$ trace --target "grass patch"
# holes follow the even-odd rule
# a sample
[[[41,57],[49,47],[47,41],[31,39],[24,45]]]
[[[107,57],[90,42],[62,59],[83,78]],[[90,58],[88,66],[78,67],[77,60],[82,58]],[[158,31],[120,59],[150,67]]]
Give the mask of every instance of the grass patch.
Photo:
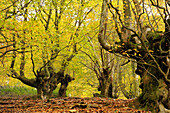
[[[13,86],[15,87],[9,86],[1,86],[0,89],[0,97],[4,97],[5,96],[9,97],[12,96],[13,97],[18,96],[16,97],[21,96],[32,96],[37,95],[37,90],[35,88],[23,86],[19,87],[21,86]],[[57,86],[56,90],[53,91],[53,97],[57,97],[58,95],[59,88]]]
[[[0,96],[17,96],[32,95],[36,95],[36,90],[34,88],[22,87],[2,87],[4,88],[0,88]]]

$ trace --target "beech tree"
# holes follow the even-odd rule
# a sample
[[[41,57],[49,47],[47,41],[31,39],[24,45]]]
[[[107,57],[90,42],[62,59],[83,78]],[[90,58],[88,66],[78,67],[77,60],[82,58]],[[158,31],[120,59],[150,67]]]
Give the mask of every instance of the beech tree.
[[[144,107],[155,112],[160,112],[162,113],[169,112],[170,106],[170,99],[169,101],[170,93],[169,89],[170,79],[169,73],[170,65],[169,51],[170,49],[170,19],[168,19],[170,15],[169,10],[169,6],[170,4],[168,0],[159,1],[149,0],[148,1],[144,0],[139,1],[137,0],[126,0],[118,1],[125,5],[121,9],[121,5],[117,6],[118,5],[114,2],[106,0],[103,0],[101,15],[100,29],[99,32],[98,39],[102,47],[106,50],[112,53],[118,53],[129,58],[135,59],[137,64],[137,68],[135,72],[136,74],[140,75],[141,79],[140,87],[143,91],[136,101],[140,103]],[[106,16],[104,16],[105,11],[107,7],[109,8],[115,27],[116,32],[119,37],[120,41],[116,42],[116,45],[112,45],[107,42],[102,36],[104,33],[104,26],[106,22]],[[129,13],[133,16],[130,18]],[[165,25],[161,29],[162,24]],[[147,30],[149,26],[150,31]],[[127,21],[131,23],[125,22]],[[130,19],[131,21],[128,21]]]
[[[99,83],[98,90],[100,91],[100,95],[98,96],[105,97],[118,98],[118,97],[120,93],[120,88],[126,98],[132,98],[136,97],[137,93],[136,95],[131,92],[137,92],[131,90],[132,88],[132,84],[133,84],[133,87],[135,87],[136,80],[132,83],[130,83],[130,87],[130,91],[125,90],[125,86],[122,82],[122,75],[123,75],[121,67],[126,64],[128,64],[124,62],[130,62],[129,58],[127,61],[121,62],[120,58],[118,58],[118,56],[110,54],[109,52],[104,50],[104,48],[99,45],[101,44],[96,43],[94,38],[87,36],[89,43],[91,46],[92,50],[87,52],[83,51],[90,59],[92,65],[90,66],[83,63],[83,64],[95,73],[98,79]],[[111,36],[117,36],[113,34],[117,32],[113,30],[114,27],[112,26],[115,26],[109,23],[113,23],[108,20],[109,15],[108,11],[109,11],[108,7],[104,7],[106,6],[106,2],[104,3],[103,1],[102,8],[101,21],[100,25],[102,22],[103,24],[98,28],[103,30],[103,34],[101,35],[100,35],[103,39],[108,40],[109,40],[109,44],[115,45],[115,40],[116,42],[117,38],[112,39]],[[132,79],[134,76],[135,76],[134,73]]]
[[[86,29],[81,28],[86,25],[85,22],[86,18],[95,6],[84,7],[87,3],[82,0],[80,1],[74,2],[71,0],[58,0],[60,1],[52,0],[35,0],[37,1],[29,0],[17,0],[15,1],[10,1],[7,3],[4,1],[0,1],[6,4],[2,8],[0,18],[2,23],[0,27],[1,28],[0,33],[0,39],[2,46],[0,49],[3,50],[0,57],[4,57],[7,60],[5,68],[8,70],[8,76],[19,80],[23,83],[37,89],[37,96],[44,100],[49,99],[60,82],[61,84],[59,92],[59,96],[66,96],[66,92],[69,81],[70,82],[75,79],[65,71],[69,64],[81,48],[80,43],[84,40],[80,38],[83,33],[86,33]],[[85,10],[83,9],[88,8]]]
[[[90,53],[88,53],[84,51],[82,51],[84,54],[88,56],[90,60],[86,63],[87,62],[81,62],[85,67],[95,73],[96,76],[98,80],[99,85],[97,86],[99,92],[100,90],[100,94],[98,94],[98,96],[105,97],[118,98],[119,94],[118,95],[119,88],[118,81],[114,75],[116,75],[115,73],[117,65],[116,61],[115,60],[115,56],[106,51],[99,45],[98,44],[98,48],[94,48],[95,46],[91,39],[89,41],[94,51]],[[92,82],[92,84],[89,83],[89,85],[94,86]],[[98,49],[100,50],[97,50]],[[95,94],[94,95],[95,97]]]
[[[93,82],[93,78],[89,78],[89,80],[88,84],[92,87],[94,87],[98,89],[99,92],[100,90],[100,94],[95,93],[94,96],[107,97],[114,98],[118,98],[121,92],[122,92],[125,97],[129,99],[129,98],[133,98],[137,96],[137,87],[136,83],[137,79],[136,80],[136,75],[134,72],[134,67],[135,69],[134,62],[132,62],[132,66],[128,65],[125,65],[129,63],[131,59],[126,59],[119,55],[115,55],[110,53],[103,48],[101,47],[99,42],[96,42],[97,37],[93,38],[89,35],[87,37],[88,39],[89,47],[84,48],[80,51],[83,53],[88,57],[87,61],[84,62],[84,60],[80,63],[84,66],[93,74],[94,73],[97,78],[98,82],[98,86],[97,87],[95,82]],[[113,29],[110,25],[109,27],[109,23],[106,23],[104,30],[105,29],[104,39],[110,39],[113,35],[112,33]],[[115,42],[115,38],[114,40],[109,42],[110,43],[114,44]],[[133,67],[132,70],[131,72],[131,67]],[[125,79],[125,78],[129,78],[130,79]],[[126,85],[125,83],[126,81]]]

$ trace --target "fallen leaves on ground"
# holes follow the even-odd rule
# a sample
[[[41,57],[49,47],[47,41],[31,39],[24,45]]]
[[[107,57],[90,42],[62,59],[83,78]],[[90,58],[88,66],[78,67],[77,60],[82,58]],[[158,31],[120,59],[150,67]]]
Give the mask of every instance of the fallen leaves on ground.
[[[133,101],[133,100],[114,99],[108,98],[102,98],[98,97],[90,98],[68,97],[63,97],[51,98],[49,102],[45,102],[39,99],[32,98],[26,97],[1,97],[0,100],[0,112],[4,113],[7,112],[14,112],[12,113],[19,112],[23,112],[46,113],[152,113],[147,111],[142,110],[138,110],[133,108],[129,108],[128,105],[129,103]]]

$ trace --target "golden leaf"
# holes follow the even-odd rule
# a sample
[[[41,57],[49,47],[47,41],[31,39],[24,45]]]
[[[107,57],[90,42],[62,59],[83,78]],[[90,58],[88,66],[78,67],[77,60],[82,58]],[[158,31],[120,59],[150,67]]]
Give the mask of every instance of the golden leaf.
[[[135,51],[139,51],[137,49],[133,49]]]
[[[123,52],[122,54],[124,55],[128,53]]]
[[[149,52],[153,52],[153,50],[149,50]]]

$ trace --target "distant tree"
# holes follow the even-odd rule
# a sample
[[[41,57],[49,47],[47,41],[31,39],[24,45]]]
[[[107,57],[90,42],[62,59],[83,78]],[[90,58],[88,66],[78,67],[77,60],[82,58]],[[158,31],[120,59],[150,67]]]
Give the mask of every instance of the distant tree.
[[[137,91],[132,91],[132,85],[135,86],[136,80],[134,80],[131,84],[130,82],[130,87],[131,87],[129,91],[125,90],[127,89],[127,85],[123,85],[125,84],[122,82],[123,75],[122,71],[123,71],[122,65],[123,66],[131,61],[129,60],[127,60],[128,62],[126,63],[126,60],[119,60],[121,59],[118,56],[111,54],[107,51],[103,50],[105,49],[101,47],[99,43],[97,43],[95,38],[91,36],[94,36],[89,34],[87,36],[88,41],[90,46],[85,48],[84,49],[82,52],[83,53],[89,57],[89,58],[88,62],[81,62],[82,64],[93,72],[94,72],[97,78],[99,83],[98,87],[98,91],[100,91],[100,95],[97,96],[105,97],[118,98],[121,91],[121,89],[126,98],[132,98],[136,97],[135,92]],[[100,26],[99,29],[103,29],[104,32],[102,36],[105,40],[109,40],[109,44],[113,44],[114,46],[116,39],[117,41],[118,37],[112,40],[110,39],[114,36],[117,36],[112,33],[117,33],[113,30],[113,26],[110,21],[109,23],[108,16],[109,18],[107,4],[106,2],[103,2],[101,10],[102,10],[101,19],[98,20],[100,20],[100,24],[104,23],[103,26]],[[131,78],[136,78],[134,76],[136,75],[133,71],[133,77],[132,76],[128,76]],[[92,88],[94,85],[89,83],[90,86],[91,84]],[[130,71],[129,69],[129,73],[131,73]],[[130,81],[125,80],[128,82]],[[127,77],[127,72],[126,75]],[[89,61],[90,59],[90,63]]]
[[[135,59],[137,64],[137,68],[135,73],[141,76],[141,82],[140,87],[142,91],[141,95],[138,97],[137,101],[141,103],[143,108],[144,107],[155,112],[160,112],[162,113],[169,112],[170,107],[170,103],[169,99],[170,95],[169,90],[170,78],[169,74],[170,64],[169,52],[170,48],[170,19],[168,19],[169,15],[169,7],[168,5],[169,1],[162,1],[162,2],[150,0],[149,1],[141,0],[142,1],[135,0],[131,1],[127,0],[122,0],[125,2],[130,4],[129,8],[127,7],[128,5],[117,8],[115,4],[113,6],[113,2],[108,2],[107,0],[103,0],[103,4],[107,4],[112,15],[115,26],[115,30],[116,30],[119,37],[120,41],[116,42],[116,45],[111,45],[103,38],[105,21],[101,21],[100,25],[102,29],[100,29],[98,39],[102,47],[106,50],[112,53],[118,53],[129,58]],[[126,24],[126,19],[124,15],[128,18],[126,11],[130,9],[130,13],[133,14],[131,24],[134,25],[133,27]],[[148,25],[151,30],[148,33]],[[162,31],[158,31],[163,27]],[[121,12],[122,10],[126,12]],[[102,17],[104,15],[101,15],[101,19]],[[162,23],[164,26],[162,27]]]
[[[81,51],[89,57],[90,61],[90,63],[81,62],[83,65],[89,69],[94,72],[98,80],[99,84],[97,88],[98,88],[98,91],[100,91],[100,95],[97,96],[105,97],[118,98],[119,94],[118,91],[119,88],[118,81],[114,75],[115,73],[117,64],[116,64],[115,60],[115,56],[110,54],[99,46],[98,50],[94,48],[95,45],[93,44],[92,40],[89,40],[92,45],[94,52],[93,56],[92,54],[91,56],[92,52],[88,53],[84,51]],[[93,88],[93,84],[88,83],[90,84]],[[114,92],[113,90],[114,88]]]

